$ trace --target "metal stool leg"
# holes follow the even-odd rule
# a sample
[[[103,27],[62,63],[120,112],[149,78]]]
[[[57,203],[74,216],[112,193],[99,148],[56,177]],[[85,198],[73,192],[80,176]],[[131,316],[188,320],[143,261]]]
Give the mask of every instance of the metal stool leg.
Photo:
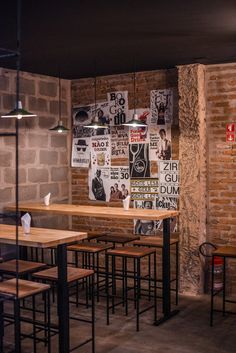
[[[153,272],[154,292],[154,322],[158,321],[157,320],[157,271],[156,266],[157,268],[156,259],[156,250],[153,254],[154,259],[153,270],[154,274]]]
[[[226,298],[226,259],[224,256],[223,261],[223,299],[222,297],[223,301],[223,316],[225,316],[225,306],[226,300],[225,302]]]
[[[4,306],[3,300],[0,300],[0,352],[3,352],[3,345],[4,329],[4,323],[3,314],[4,310],[3,309],[3,304]]]
[[[176,242],[176,289],[175,287],[176,293],[175,301],[176,303],[176,307],[179,303],[179,244],[180,243]]]
[[[112,314],[116,313],[115,312],[115,303],[116,287],[116,273],[115,260],[115,256],[113,256],[111,257],[112,261]]]
[[[36,343],[37,339],[36,334],[36,325],[35,323],[36,319],[35,302],[35,296],[33,296],[32,299],[32,313],[33,329],[33,352],[36,353]]]
[[[97,252],[96,259],[96,272],[97,288],[97,302],[99,302],[99,293],[100,295],[99,291],[100,287],[99,288],[100,284],[100,270],[99,266],[100,266],[99,262],[99,258],[100,254],[98,253]]]
[[[50,303],[50,291],[47,291],[46,295],[47,311],[47,341],[48,349],[48,353],[51,353],[51,320]]]
[[[127,264],[127,259],[125,256],[124,261],[124,281],[125,289],[124,293],[125,309],[125,313],[127,317],[128,314],[128,281]]]
[[[211,291],[211,301],[210,318],[210,326],[213,326],[213,319],[214,303],[214,258],[215,258],[213,254],[212,259],[212,274]]]
[[[106,312],[107,316],[107,325],[109,325],[109,256],[107,253],[105,256],[105,267],[106,283],[106,300],[107,302],[106,301],[107,314]]]
[[[15,340],[15,353],[21,353],[21,332],[20,327],[21,329],[20,320],[20,301],[19,299],[15,299],[14,302],[14,322]]]
[[[136,296],[137,300],[136,315],[136,331],[139,331],[139,309],[140,293],[140,279],[141,275],[140,270],[140,260],[138,257],[137,262],[137,287]]]
[[[91,290],[92,302],[91,301],[92,309],[92,353],[95,353],[95,310],[94,293],[94,274],[92,277],[92,286]]]
[[[151,257],[149,254],[148,259],[148,299],[150,302],[151,298]]]

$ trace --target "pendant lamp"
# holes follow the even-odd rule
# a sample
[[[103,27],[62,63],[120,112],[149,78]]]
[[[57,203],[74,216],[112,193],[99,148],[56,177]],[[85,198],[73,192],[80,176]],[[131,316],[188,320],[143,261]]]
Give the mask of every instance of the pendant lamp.
[[[91,124],[90,122],[89,124],[82,126],[86,128],[97,129],[107,129],[109,126],[105,123],[102,122],[99,118],[98,113],[96,108],[97,104],[96,99],[97,94],[96,90],[97,84],[96,77],[95,75],[94,82],[94,94],[95,100],[94,98],[95,104],[95,115],[92,119]]]
[[[17,47],[15,57],[16,55],[16,68],[17,66],[16,73],[16,104],[15,108],[8,113],[5,114],[0,117],[3,118],[13,118],[20,119],[26,117],[36,117],[36,114],[31,113],[26,110],[22,108],[22,104],[19,98],[20,94],[20,77],[21,57],[21,27],[20,29],[21,23],[21,1],[19,0],[17,2]],[[11,57],[11,54],[7,55]]]
[[[59,79],[58,77],[59,83],[59,98],[58,105],[59,119],[58,124],[54,127],[48,130],[53,131],[54,131],[58,133],[65,133],[69,131],[69,129],[64,126],[63,127],[63,123],[61,119],[61,84],[60,71],[59,74]]]
[[[136,127],[147,127],[147,124],[143,121],[141,121],[136,113],[136,72],[134,71],[133,79],[134,89],[134,111],[133,118],[129,121],[125,123],[121,124],[125,126]]]
[[[26,110],[22,108],[22,103],[21,101],[17,101],[17,105],[15,109],[1,116],[1,118],[15,118],[20,119],[24,117],[36,117],[36,114],[31,113]]]

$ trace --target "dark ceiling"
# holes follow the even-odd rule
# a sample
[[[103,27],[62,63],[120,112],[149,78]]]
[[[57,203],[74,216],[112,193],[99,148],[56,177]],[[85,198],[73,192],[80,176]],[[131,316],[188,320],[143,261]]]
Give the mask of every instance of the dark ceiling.
[[[22,70],[37,73],[58,76],[58,67],[60,67],[62,77],[70,79],[90,76],[101,75],[129,72],[134,71],[134,57],[137,71],[148,70],[173,67],[177,65],[198,62],[207,64],[236,61],[236,0],[173,0],[165,1],[103,0],[92,1],[88,0],[22,0],[22,40]],[[1,0],[0,9],[0,47],[14,49],[16,45],[16,0]],[[14,59],[6,60],[0,59],[0,66],[7,67],[14,67]]]

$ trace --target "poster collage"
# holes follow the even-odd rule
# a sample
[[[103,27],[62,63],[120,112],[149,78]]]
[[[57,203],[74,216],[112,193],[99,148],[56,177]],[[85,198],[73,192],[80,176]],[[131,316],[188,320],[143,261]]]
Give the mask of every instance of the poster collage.
[[[134,111],[129,109],[128,102],[128,91],[115,91],[107,94],[107,101],[85,106],[74,107],[72,113],[73,125],[72,129],[73,135],[71,159],[71,166],[79,168],[89,168],[89,174],[88,180],[89,186],[89,199],[108,202],[125,199],[129,194],[133,203],[133,207],[151,209],[176,209],[179,195],[179,162],[172,159],[171,126],[173,119],[173,89],[150,90],[150,107],[136,109],[139,119],[146,123],[148,127],[129,127],[121,125],[133,117]],[[134,220],[134,233],[145,235],[155,235],[162,227],[162,221],[156,221]],[[109,127],[105,129],[92,129],[83,127],[93,121],[96,113],[100,121]],[[171,223],[171,231],[176,231],[177,225],[173,219]],[[120,165],[120,160],[129,160],[128,165]],[[156,164],[157,173],[152,171],[151,164]]]

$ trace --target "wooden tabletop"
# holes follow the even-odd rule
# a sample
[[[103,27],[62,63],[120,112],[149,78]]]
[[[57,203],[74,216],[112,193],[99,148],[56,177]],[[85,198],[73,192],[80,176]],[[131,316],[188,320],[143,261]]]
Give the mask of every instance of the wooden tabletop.
[[[25,235],[21,227],[19,227],[19,245],[26,246],[41,248],[45,248],[62,244],[75,242],[76,241],[82,240],[87,238],[87,233],[74,231],[62,230],[42,228],[31,227],[30,234]],[[0,243],[9,244],[16,244],[16,226],[10,225],[0,224]]]
[[[152,220],[160,220],[168,218],[175,217],[179,215],[179,211],[173,210],[163,210],[137,209],[132,208],[128,210],[125,210],[121,207],[92,206],[88,205],[57,204],[53,204],[46,206],[41,203],[19,203],[19,209],[20,211],[58,214],[78,216],[105,218],[135,219]],[[15,210],[15,205],[10,205],[5,208],[12,211]]]

